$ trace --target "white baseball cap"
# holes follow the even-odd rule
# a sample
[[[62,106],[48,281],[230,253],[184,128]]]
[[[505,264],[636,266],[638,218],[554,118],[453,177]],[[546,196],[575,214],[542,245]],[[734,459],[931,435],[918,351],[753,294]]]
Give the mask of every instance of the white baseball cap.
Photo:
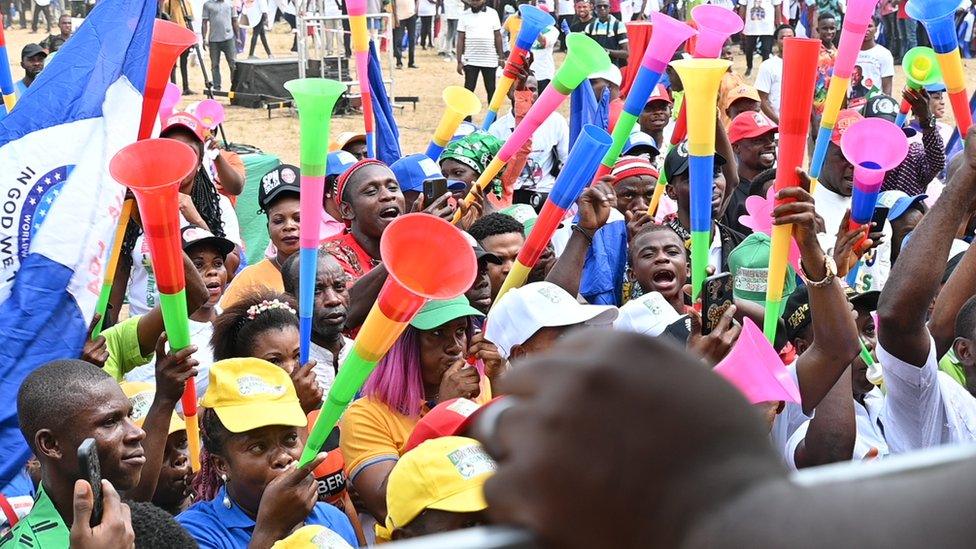
[[[666,300],[659,292],[651,292],[629,301],[619,309],[619,315],[614,322],[614,329],[628,331],[653,337],[661,335],[668,326],[679,320],[681,316]]]
[[[542,328],[568,326],[581,324],[610,326],[617,317],[618,309],[612,306],[581,304],[565,290],[549,282],[536,282],[509,291],[491,308],[486,323],[485,338],[495,344],[503,357],[508,358],[514,346],[522,344]]]
[[[593,79],[600,78],[608,81],[618,86],[620,86],[622,82],[622,74],[619,68],[612,64],[609,67],[601,71],[591,73],[588,78],[592,80]]]

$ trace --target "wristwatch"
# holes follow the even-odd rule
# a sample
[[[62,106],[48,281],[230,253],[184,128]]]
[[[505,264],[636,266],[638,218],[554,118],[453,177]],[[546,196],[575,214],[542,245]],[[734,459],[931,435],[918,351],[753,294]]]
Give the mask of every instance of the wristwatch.
[[[834,259],[829,255],[824,255],[824,268],[826,273],[823,279],[818,281],[811,281],[808,277],[801,259],[800,263],[800,275],[807,286],[814,288],[823,288],[829,286],[833,281],[837,273],[837,268]]]

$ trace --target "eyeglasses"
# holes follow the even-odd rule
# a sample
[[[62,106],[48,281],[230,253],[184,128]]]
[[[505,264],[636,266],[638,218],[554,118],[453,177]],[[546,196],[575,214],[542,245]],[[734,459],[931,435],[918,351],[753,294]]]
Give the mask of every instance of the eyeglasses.
[[[610,6],[607,4],[603,5],[596,5],[595,8],[596,9],[598,10],[605,9],[609,10]]]

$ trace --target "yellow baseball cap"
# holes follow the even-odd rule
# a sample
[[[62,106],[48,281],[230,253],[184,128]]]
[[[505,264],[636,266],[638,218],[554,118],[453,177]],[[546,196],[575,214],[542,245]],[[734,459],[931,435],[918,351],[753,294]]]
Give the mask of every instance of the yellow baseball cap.
[[[154,384],[146,382],[125,382],[119,382],[123,392],[129,399],[132,406],[131,418],[135,424],[141,428],[143,425],[154,398],[156,389]],[[175,411],[174,411],[170,420],[168,435],[186,429],[185,423]]]
[[[352,546],[336,533],[321,525],[307,525],[297,530],[289,536],[274,543],[271,549],[352,549]]]
[[[212,408],[225,427],[232,432],[239,433],[271,425],[281,425],[303,427],[308,423],[291,380],[284,370],[264,360],[248,357],[222,360],[211,365],[209,375],[209,384],[201,405],[206,408]]]
[[[484,483],[495,471],[496,465],[493,459],[485,453],[478,441],[469,438],[449,436],[427,440],[402,456],[396,464],[388,477],[387,492],[387,512],[386,529],[391,533],[396,528],[401,528],[407,525],[426,509],[431,509],[459,513],[471,513],[485,510],[487,506],[483,492]]]

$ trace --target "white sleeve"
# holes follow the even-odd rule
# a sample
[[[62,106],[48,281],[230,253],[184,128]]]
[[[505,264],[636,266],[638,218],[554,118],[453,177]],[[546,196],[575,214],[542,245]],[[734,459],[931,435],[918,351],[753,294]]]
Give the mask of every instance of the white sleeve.
[[[564,117],[559,113],[558,118],[559,123],[557,127],[558,137],[556,151],[560,164],[564,166],[567,160],[569,152],[569,130],[568,123]]]
[[[492,24],[492,30],[495,31],[501,30],[501,23],[497,13],[494,9],[488,9],[488,12],[492,15],[493,19]]]
[[[220,193],[219,198],[219,203],[221,210],[221,219],[226,238],[239,246],[243,246],[243,242],[240,233],[240,227],[236,212],[230,200],[224,195]]]
[[[877,348],[878,357],[883,369],[884,381],[887,392],[882,417],[887,442],[892,453],[900,453],[940,445],[943,441],[945,418],[943,395],[938,380],[938,371],[934,340],[930,337],[926,361],[921,367],[907,363],[893,356],[879,344]]]
[[[881,62],[881,77],[893,77],[895,72],[894,68],[893,57],[889,50],[884,50]]]
[[[784,455],[783,456],[788,467],[792,470],[797,470],[798,468],[795,462],[795,453],[800,443],[804,441],[811,421],[806,421],[798,427],[788,439],[785,448],[782,450]]]
[[[772,87],[771,64],[767,61],[763,61],[759,67],[756,81],[755,82],[755,88],[760,91],[770,94]]]

